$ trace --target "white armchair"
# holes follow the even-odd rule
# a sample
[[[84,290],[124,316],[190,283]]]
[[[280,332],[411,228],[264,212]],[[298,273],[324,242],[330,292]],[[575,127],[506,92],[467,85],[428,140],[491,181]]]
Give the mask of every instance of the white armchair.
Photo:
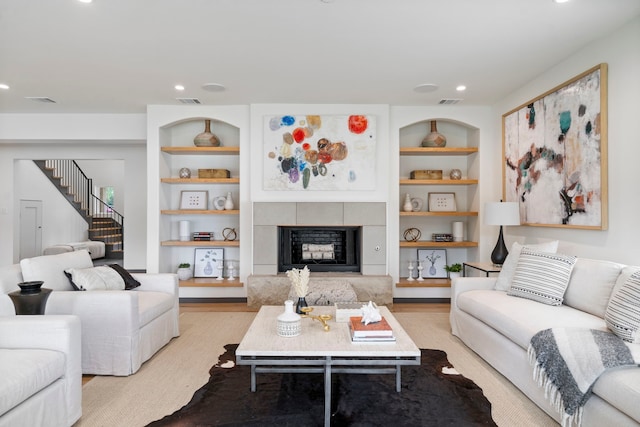
[[[64,316],[12,316],[0,317],[0,397],[0,426],[40,426],[47,427],[72,426],[80,417],[82,412],[81,399],[82,378],[81,363],[81,329],[79,317],[66,315]]]

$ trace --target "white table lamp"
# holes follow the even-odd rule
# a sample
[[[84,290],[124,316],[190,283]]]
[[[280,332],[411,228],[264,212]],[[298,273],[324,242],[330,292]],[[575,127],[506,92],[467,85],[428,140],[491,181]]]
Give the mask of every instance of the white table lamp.
[[[503,237],[503,226],[516,225],[520,225],[519,203],[515,202],[490,202],[485,204],[484,217],[484,223],[487,225],[499,225],[500,229],[497,243],[491,255],[491,260],[494,265],[502,265],[508,254],[508,251],[505,245]]]

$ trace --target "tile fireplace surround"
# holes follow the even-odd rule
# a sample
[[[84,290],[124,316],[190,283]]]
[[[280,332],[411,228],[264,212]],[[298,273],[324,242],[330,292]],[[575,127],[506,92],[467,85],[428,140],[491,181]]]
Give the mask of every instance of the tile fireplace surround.
[[[379,304],[391,305],[393,280],[386,273],[387,244],[386,239],[386,202],[324,202],[320,203],[308,202],[265,202],[254,204],[253,233],[254,237],[253,256],[253,274],[247,278],[247,298],[249,307],[258,307],[263,304],[281,304],[288,293],[290,282],[284,273],[277,274],[277,262],[278,226],[307,225],[337,226],[346,225],[362,227],[362,243],[361,248],[362,266],[361,273],[311,273],[311,280],[337,280],[349,282],[353,287],[360,301],[372,300]]]

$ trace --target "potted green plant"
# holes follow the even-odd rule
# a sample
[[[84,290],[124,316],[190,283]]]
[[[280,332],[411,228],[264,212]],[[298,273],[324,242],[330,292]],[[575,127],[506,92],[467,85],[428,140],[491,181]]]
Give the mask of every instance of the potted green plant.
[[[177,270],[177,274],[179,279],[182,280],[188,280],[192,278],[192,272],[190,263],[180,263]]]
[[[453,263],[455,264],[447,265],[444,267],[445,269],[448,273],[450,279],[456,278],[461,276],[462,266],[460,263]]]

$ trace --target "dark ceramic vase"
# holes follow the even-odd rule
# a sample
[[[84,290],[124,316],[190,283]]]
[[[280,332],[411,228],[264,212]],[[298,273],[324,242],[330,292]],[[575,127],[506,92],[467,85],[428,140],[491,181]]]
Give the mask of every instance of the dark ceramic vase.
[[[304,313],[301,309],[304,307],[308,307],[305,297],[299,297],[297,302],[296,305],[296,313],[300,314],[304,314]]]
[[[32,294],[41,292],[41,286],[42,286],[44,282],[42,281],[30,281],[26,282],[23,282],[17,283],[21,290],[20,293],[23,294]]]

